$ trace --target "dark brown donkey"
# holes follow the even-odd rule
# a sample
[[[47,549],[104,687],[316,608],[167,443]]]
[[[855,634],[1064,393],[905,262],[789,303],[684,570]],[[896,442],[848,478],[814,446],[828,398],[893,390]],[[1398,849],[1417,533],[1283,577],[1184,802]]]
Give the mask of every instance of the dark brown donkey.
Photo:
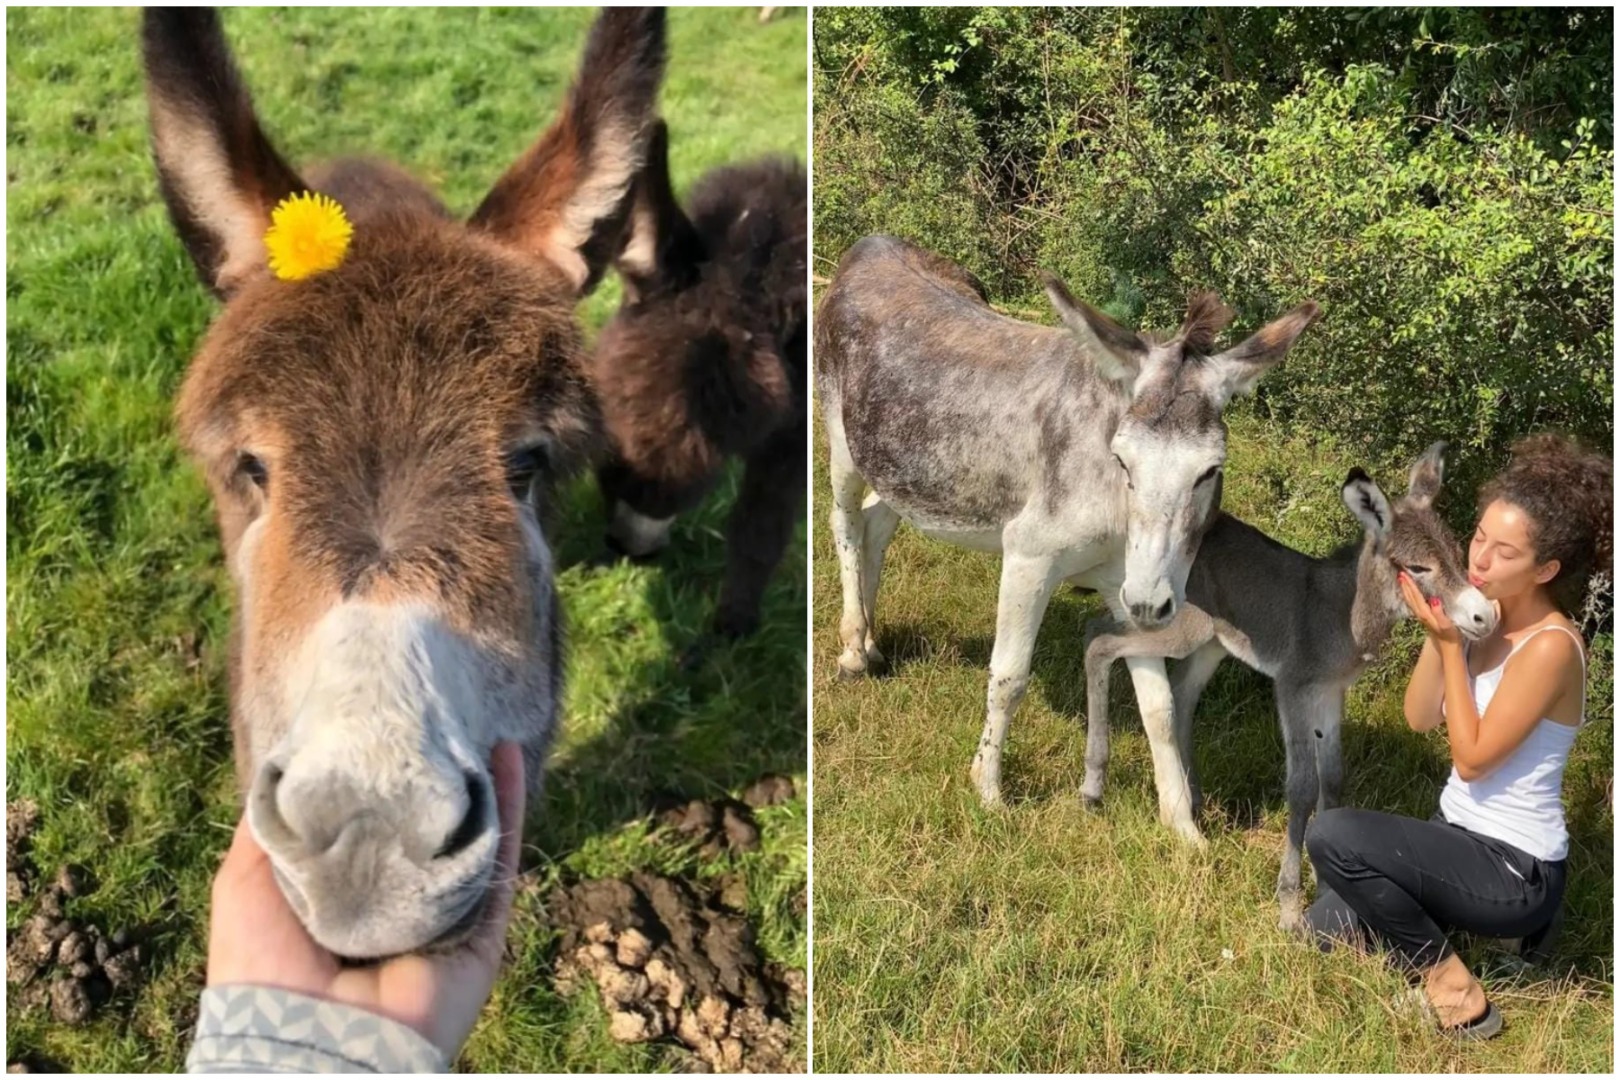
[[[252,830],[269,853],[287,897],[318,942],[345,957],[380,957],[456,940],[477,923],[489,894],[498,832],[487,762],[496,740],[519,740],[536,781],[553,731],[561,671],[551,553],[536,512],[550,476],[593,450],[600,433],[573,308],[619,249],[634,180],[642,168],[665,57],[661,11],[606,10],[588,36],[578,78],[552,128],[506,172],[466,223],[400,169],[351,159],[296,173],[265,137],[212,11],[149,10],[143,31],[154,153],[167,208],[206,285],[225,301],[189,368],[177,408],[180,437],[207,475],[238,595],[232,636],[231,699],[237,766]],[[344,206],[355,232],[339,267],[295,282],[271,276],[263,237],[278,201],[302,190],[324,192]]]
[[[770,160],[716,169],[697,181],[684,211],[673,195],[667,165],[667,132],[660,122],[652,138],[618,268],[625,282],[625,302],[602,334],[591,364],[613,453],[598,475],[610,515],[608,544],[622,554],[644,559],[666,545],[673,517],[694,507],[714,485],[729,457],[742,457],[747,464],[727,528],[727,572],[715,619],[715,631],[730,637],[750,633],[757,625],[762,595],[803,510],[806,457],[807,175],[796,161]]]

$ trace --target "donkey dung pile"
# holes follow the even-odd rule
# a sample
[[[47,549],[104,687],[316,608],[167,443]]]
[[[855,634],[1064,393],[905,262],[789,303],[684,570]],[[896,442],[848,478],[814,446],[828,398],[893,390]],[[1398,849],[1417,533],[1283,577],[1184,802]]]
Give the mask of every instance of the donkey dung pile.
[[[7,804],[6,827],[6,880],[8,904],[20,902],[26,895],[29,884],[29,866],[22,861],[31,844],[32,834],[38,822],[39,814],[37,803],[30,799],[21,799]]]
[[[49,1006],[55,1021],[72,1025],[87,1023],[97,1008],[109,1001],[114,992],[134,984],[142,959],[142,950],[126,929],[107,936],[99,927],[67,917],[64,902],[94,891],[95,881],[85,868],[64,864],[38,898],[35,913],[7,937],[7,983],[17,988],[15,999],[25,1010]],[[27,799],[7,806],[7,870],[8,904],[26,900],[34,882],[26,857],[38,815],[37,806]]]
[[[732,853],[757,851],[760,846],[760,832],[753,814],[754,809],[778,805],[795,797],[796,788],[791,778],[777,774],[765,774],[745,789],[741,801],[727,797],[710,800],[667,794],[654,798],[654,808],[658,822],[673,829],[677,834],[697,846],[700,857],[710,860],[728,852]]]
[[[743,792],[742,801],[752,808],[760,808],[778,805],[794,798],[797,792],[795,784],[790,777],[772,773],[763,775]]]
[[[728,798],[710,801],[695,799],[671,806],[658,815],[660,822],[673,828],[675,832],[698,846],[699,855],[705,859],[716,858],[724,852],[748,852],[759,850],[760,834],[750,809],[744,804]]]
[[[642,1042],[667,1037],[676,1040],[694,1055],[693,1067],[701,1071],[780,1072],[803,1068],[792,1060],[791,1004],[803,1002],[804,974],[763,963],[747,919],[675,879],[639,871],[626,878],[589,880],[553,891],[546,905],[551,922],[563,930],[557,982],[566,992],[587,980],[595,983],[610,1014],[610,1034],[620,1042]]]

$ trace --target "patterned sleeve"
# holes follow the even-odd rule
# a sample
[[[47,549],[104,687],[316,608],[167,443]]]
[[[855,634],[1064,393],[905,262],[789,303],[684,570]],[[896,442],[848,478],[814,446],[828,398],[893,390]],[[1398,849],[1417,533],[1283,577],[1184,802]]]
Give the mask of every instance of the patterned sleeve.
[[[365,1010],[280,989],[248,985],[226,985],[207,988],[202,995],[196,1034],[186,1065],[188,1072],[306,1073],[311,1072],[358,1072],[391,1073],[446,1071],[447,1063],[440,1051],[414,1029]]]

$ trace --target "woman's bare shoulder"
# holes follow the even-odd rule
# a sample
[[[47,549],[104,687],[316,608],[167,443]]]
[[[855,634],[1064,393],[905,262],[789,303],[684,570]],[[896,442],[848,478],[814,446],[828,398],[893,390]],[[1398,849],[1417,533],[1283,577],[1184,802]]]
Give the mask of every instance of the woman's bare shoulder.
[[[1585,646],[1577,627],[1561,613],[1555,613],[1529,631],[1521,646],[1509,659],[1504,671],[1504,677],[1522,678],[1528,675],[1561,680],[1569,692],[1561,696],[1550,718],[1563,723],[1578,723],[1585,669]]]
[[[1519,638],[1520,645],[1512,656],[1513,661],[1530,660],[1536,661],[1528,666],[1540,667],[1549,662],[1561,666],[1566,660],[1579,666],[1585,659],[1584,640],[1575,624],[1562,613],[1555,612],[1525,631]]]

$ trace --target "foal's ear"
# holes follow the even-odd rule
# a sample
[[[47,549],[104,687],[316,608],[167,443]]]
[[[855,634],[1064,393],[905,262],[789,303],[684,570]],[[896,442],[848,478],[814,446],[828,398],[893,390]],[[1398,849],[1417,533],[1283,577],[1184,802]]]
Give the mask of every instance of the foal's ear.
[[[188,250],[205,285],[223,298],[254,277],[269,275],[264,238],[275,204],[306,186],[265,137],[226,44],[217,13],[210,9],[148,8],[143,17],[142,40],[153,149],[161,190],[175,228]]]
[[[1206,383],[1218,407],[1222,407],[1233,398],[1251,392],[1265,373],[1284,358],[1299,336],[1320,316],[1320,308],[1314,301],[1308,301],[1263,327],[1244,341],[1210,358],[1204,368]]]
[[[665,59],[665,21],[663,9],[607,8],[598,16],[585,46],[577,78],[570,89],[561,115],[538,141],[507,170],[471,217],[471,224],[553,263],[564,272],[580,295],[592,290],[620,246],[632,185],[643,166]]]
[[[1076,299],[1057,275],[1042,271],[1040,277],[1049,300],[1064,324],[1079,341],[1093,359],[1102,375],[1109,380],[1128,384],[1134,382],[1149,351],[1149,347],[1139,334],[1121,326],[1107,315]]]
[[[1412,467],[1409,473],[1408,489],[1405,500],[1412,505],[1421,509],[1431,506],[1442,488],[1444,472],[1444,454],[1447,444],[1442,440],[1431,445]]]
[[[1341,495],[1347,507],[1362,525],[1365,531],[1381,540],[1388,535],[1392,522],[1392,513],[1386,496],[1365,471],[1358,467],[1351,470],[1342,486]]]
[[[702,241],[674,196],[668,168],[668,125],[661,119],[654,123],[649,139],[645,165],[635,182],[629,221],[625,233],[624,244],[614,264],[623,278],[626,296],[632,303],[659,282],[681,283],[689,279],[705,256]]]

